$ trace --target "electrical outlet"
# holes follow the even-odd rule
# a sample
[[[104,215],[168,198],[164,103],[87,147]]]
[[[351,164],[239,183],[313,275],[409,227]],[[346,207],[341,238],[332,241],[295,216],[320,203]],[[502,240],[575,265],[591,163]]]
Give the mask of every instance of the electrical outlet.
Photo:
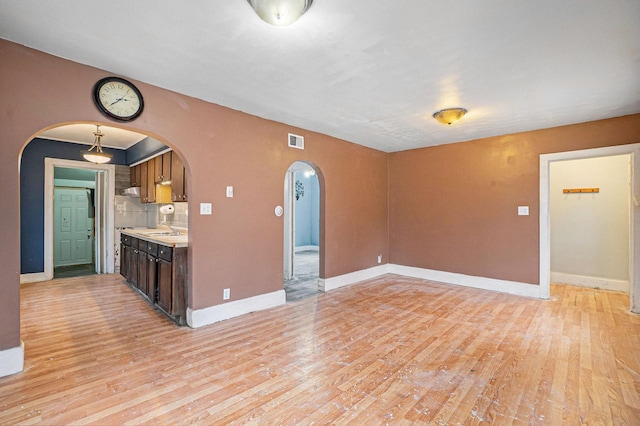
[[[382,261],[382,255],[380,255],[382,254],[378,255],[378,263],[380,264]]]
[[[231,198],[233,197],[233,186],[227,186],[226,189],[226,197]]]
[[[223,290],[223,300],[227,300],[230,299],[230,289],[228,288]]]
[[[529,214],[529,206],[518,206],[518,215],[523,216],[528,216]]]

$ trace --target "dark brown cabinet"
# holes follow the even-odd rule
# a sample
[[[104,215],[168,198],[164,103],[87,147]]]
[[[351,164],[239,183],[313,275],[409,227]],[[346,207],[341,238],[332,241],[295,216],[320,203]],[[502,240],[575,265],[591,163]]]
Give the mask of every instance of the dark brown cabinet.
[[[171,202],[187,202],[186,187],[186,176],[184,166],[178,155],[170,151],[132,167],[130,172],[131,176],[131,186],[140,186],[140,199],[141,203],[164,203],[168,202],[168,195],[163,192],[157,195],[156,192],[156,184],[171,182]]]
[[[135,165],[137,166],[132,166],[130,169],[130,186],[133,187],[140,187],[141,185],[141,165]]]
[[[135,288],[157,308],[181,325],[186,324],[187,247],[172,247],[122,234],[121,239],[121,250],[122,256],[120,272],[131,286]]]
[[[147,182],[148,176],[147,170],[148,166],[148,162],[144,162],[139,165],[141,177],[140,182],[140,200],[143,204],[148,202],[148,186]]]
[[[177,202],[182,202],[187,201],[186,188],[186,177],[183,163],[178,156],[179,155],[172,155],[171,168],[171,197],[172,201]]]
[[[147,194],[146,203],[155,203],[156,199],[155,188],[155,181],[154,177],[155,173],[154,163],[153,160],[149,160],[147,168],[147,178],[146,182],[147,190]]]
[[[172,263],[164,259],[157,259],[157,305],[167,313],[172,314]]]
[[[171,180],[171,171],[172,152],[170,151],[156,157],[152,160],[154,165],[154,183],[160,183]]]

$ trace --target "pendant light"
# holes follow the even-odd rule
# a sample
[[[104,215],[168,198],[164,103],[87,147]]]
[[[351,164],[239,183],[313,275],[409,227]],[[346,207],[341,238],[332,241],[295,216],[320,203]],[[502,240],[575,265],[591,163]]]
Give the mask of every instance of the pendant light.
[[[262,20],[274,26],[287,26],[292,24],[301,16],[306,12],[311,5],[312,0],[247,0]]]
[[[438,121],[446,125],[450,125],[462,118],[467,112],[467,110],[463,108],[449,108],[438,111],[432,115]]]
[[[90,149],[81,151],[83,157],[87,161],[100,164],[109,162],[113,156],[110,154],[104,153],[101,146],[101,139],[104,135],[100,130],[100,125],[96,125],[96,131],[94,132],[95,138],[94,142]]]

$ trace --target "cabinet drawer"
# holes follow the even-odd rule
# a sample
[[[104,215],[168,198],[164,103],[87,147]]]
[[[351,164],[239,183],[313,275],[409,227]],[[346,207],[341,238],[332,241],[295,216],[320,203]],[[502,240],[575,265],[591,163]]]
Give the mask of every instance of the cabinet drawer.
[[[150,255],[154,257],[157,257],[158,248],[158,244],[156,243],[145,241],[144,243],[146,248],[145,249],[146,252]]]
[[[138,249],[139,247],[139,239],[134,237],[130,237],[131,245],[132,248],[134,249]]]
[[[127,235],[123,234],[121,234],[121,244],[128,246],[132,245],[131,244],[131,237]]]
[[[172,248],[167,246],[159,245],[158,244],[157,250],[158,248],[158,253],[157,255],[158,257],[167,261],[170,262],[172,261]]]

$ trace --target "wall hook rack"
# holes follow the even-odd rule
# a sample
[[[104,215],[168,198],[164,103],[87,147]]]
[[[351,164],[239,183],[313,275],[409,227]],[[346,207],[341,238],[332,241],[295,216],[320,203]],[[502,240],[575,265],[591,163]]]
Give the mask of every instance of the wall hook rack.
[[[575,188],[573,189],[563,189],[563,193],[599,193],[599,188]]]

